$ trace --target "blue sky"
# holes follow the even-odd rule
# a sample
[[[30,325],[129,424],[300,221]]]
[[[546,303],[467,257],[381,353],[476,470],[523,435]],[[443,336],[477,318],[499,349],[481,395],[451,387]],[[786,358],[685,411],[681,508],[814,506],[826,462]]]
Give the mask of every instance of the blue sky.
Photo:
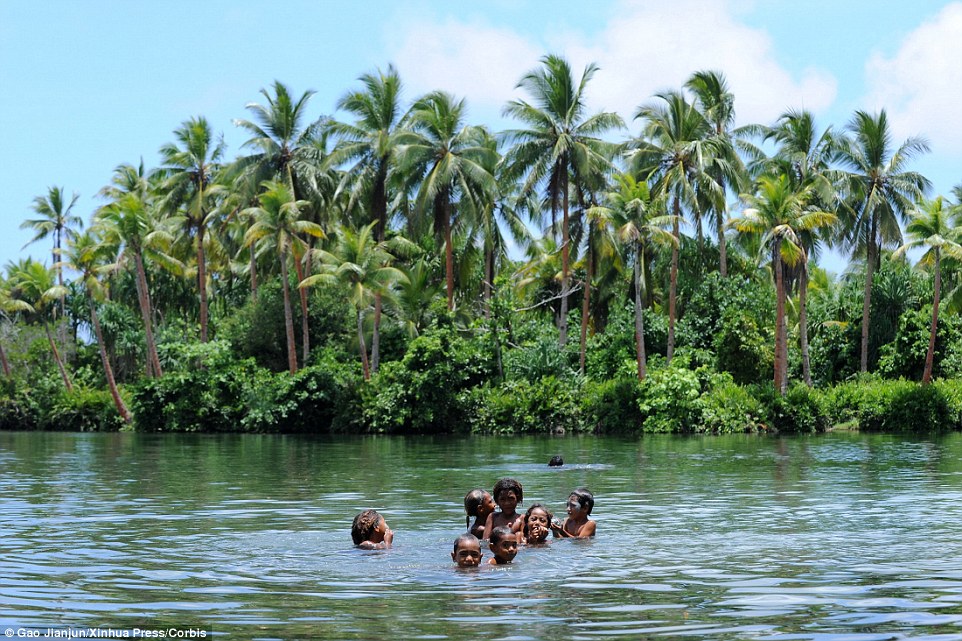
[[[226,137],[229,159],[241,154],[245,136],[231,121],[248,116],[244,104],[263,101],[259,91],[279,79],[297,94],[309,89],[316,91],[309,108],[311,118],[333,113],[336,101],[361,74],[392,63],[398,67],[409,99],[436,88],[467,97],[471,120],[498,129],[506,126],[499,112],[521,74],[537,66],[539,57],[550,52],[565,55],[579,71],[589,61],[601,66],[588,92],[593,108],[619,111],[637,133],[631,115],[657,91],[679,87],[692,71],[709,68],[725,72],[735,95],[738,124],[769,123],[788,107],[812,109],[821,125],[844,126],[855,109],[888,109],[899,141],[914,134],[927,137],[934,151],[912,166],[932,179],[935,193],[946,193],[962,180],[962,64],[962,2],[923,0],[907,2],[740,0],[676,0],[670,3],[626,0],[454,3],[442,0],[345,2],[324,1],[186,0],[0,0],[0,158],[0,264],[27,254],[49,261],[47,242],[21,249],[32,235],[18,225],[31,215],[31,201],[54,184],[81,195],[74,211],[87,220],[100,202],[94,197],[120,162],[157,164],[157,151],[185,119],[202,114]]]

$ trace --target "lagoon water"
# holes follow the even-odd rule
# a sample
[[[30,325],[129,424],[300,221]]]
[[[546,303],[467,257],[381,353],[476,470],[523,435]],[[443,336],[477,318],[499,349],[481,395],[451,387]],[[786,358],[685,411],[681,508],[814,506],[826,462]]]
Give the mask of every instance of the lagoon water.
[[[845,433],[803,437],[489,438],[311,438],[274,436],[0,433],[0,629],[96,627],[124,630],[196,627],[219,638],[426,639],[815,639],[819,640],[962,639],[962,435],[925,439]],[[451,542],[465,528],[461,498],[471,487],[491,487],[500,476],[514,476],[524,484],[525,504],[539,500],[560,511],[570,490],[583,484],[595,492],[599,536],[593,541],[561,540],[539,549],[522,549],[514,565],[457,571],[449,558]],[[394,550],[373,552],[351,549],[349,530],[353,514],[368,506],[381,510],[396,533]],[[546,467],[552,454],[564,455],[564,468]]]

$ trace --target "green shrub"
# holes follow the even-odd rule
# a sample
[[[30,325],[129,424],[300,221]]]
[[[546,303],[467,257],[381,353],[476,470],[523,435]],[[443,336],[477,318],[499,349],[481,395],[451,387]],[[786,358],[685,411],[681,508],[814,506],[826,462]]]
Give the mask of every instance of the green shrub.
[[[57,431],[118,431],[125,425],[108,390],[75,386],[72,392],[64,390],[52,398],[40,415],[37,427],[42,430]]]
[[[687,369],[671,367],[663,369],[652,369],[641,387],[638,402],[638,407],[643,417],[642,427],[645,432],[669,433],[674,432],[695,432],[701,423],[701,382],[696,372]]]
[[[940,432],[962,428],[962,385],[957,381],[942,381],[929,385],[903,380],[862,380],[838,385],[830,394],[831,411],[836,422],[856,421],[860,430],[894,433],[901,432]]]
[[[707,432],[720,433],[754,432],[762,429],[762,421],[766,414],[766,409],[763,403],[750,389],[734,383],[729,377],[729,381],[721,381],[702,396],[702,429]]]
[[[796,382],[789,387],[785,395],[774,394],[774,386],[757,387],[760,396],[767,397],[768,405],[768,418],[772,429],[778,432],[793,433],[812,433],[826,431],[831,425],[831,416],[823,393],[800,382]]]
[[[613,379],[596,382],[587,380],[583,387],[581,399],[581,415],[585,428],[599,433],[635,433],[641,430],[644,417],[639,407],[641,384],[635,377],[619,377]]]
[[[534,382],[519,380],[507,381],[501,386],[484,386],[467,391],[463,396],[462,406],[468,410],[466,418],[470,423],[472,431],[479,433],[509,434],[514,433],[547,433],[580,429],[580,408],[578,402],[579,384],[570,380],[562,380],[549,376]]]

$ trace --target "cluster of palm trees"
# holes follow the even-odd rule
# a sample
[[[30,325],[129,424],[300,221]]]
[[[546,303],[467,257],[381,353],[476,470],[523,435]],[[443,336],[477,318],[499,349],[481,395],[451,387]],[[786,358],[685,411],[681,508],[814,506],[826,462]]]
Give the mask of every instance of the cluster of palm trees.
[[[546,276],[533,307],[554,310],[560,346],[568,342],[569,305],[581,289],[580,367],[584,371],[586,338],[591,320],[592,288],[625,273],[634,306],[638,379],[646,377],[644,313],[668,312],[667,360],[675,353],[679,262],[683,228],[690,229],[698,246],[717,243],[720,275],[728,276],[731,250],[755,252],[776,285],[775,387],[786,390],[788,338],[785,307],[791,283],[797,286],[803,377],[811,385],[805,310],[809,263],[828,244],[864,261],[865,290],[860,369],[866,372],[873,273],[885,246],[927,246],[923,261],[934,266],[935,302],[925,380],[930,380],[943,260],[961,258],[955,206],[946,199],[921,200],[929,182],[907,165],[928,146],[915,137],[895,146],[886,114],[857,113],[843,130],[819,130],[809,112],[788,111],[772,125],[735,127],[734,99],[722,74],[712,71],[694,73],[682,89],[660,93],[634,113],[641,134],[616,140],[626,123],[614,112],[589,113],[584,94],[598,68],[589,64],[578,79],[565,59],[550,55],[517,83],[527,97],[507,103],[503,111],[518,127],[498,134],[466,122],[465,100],[436,90],[404,106],[401,80],[393,67],[367,74],[335,105],[345,118],[307,119],[310,90],[297,97],[280,81],[261,91],[264,101],[246,105],[251,118],[234,121],[251,136],[238,160],[225,162],[225,145],[202,116],[185,121],[160,151],[161,167],[150,171],[128,164],[118,166],[86,231],[60,187],[35,200],[36,218],[23,222],[41,239],[53,237],[52,266],[27,259],[9,265],[0,293],[1,312],[42,322],[66,387],[72,384],[48,324],[66,313],[64,269],[69,268],[86,299],[107,380],[121,415],[130,420],[114,380],[97,317],[98,301],[110,296],[119,273],[132,275],[145,339],[146,375],[161,377],[149,273],[161,269],[194,283],[200,342],[209,341],[211,301],[243,282],[254,300],[265,274],[281,276],[288,366],[293,374],[309,357],[308,291],[316,286],[339,286],[352,307],[365,379],[379,371],[381,322],[400,308],[416,309],[404,319],[413,332],[420,328],[419,314],[442,289],[431,248],[443,247],[443,288],[447,309],[489,317],[497,274],[510,265],[518,288]],[[655,264],[668,265],[667,296],[651,276]],[[300,304],[302,354],[296,354],[294,295]],[[733,217],[728,207],[737,196],[742,205]],[[906,222],[910,241],[903,242],[901,223]]]

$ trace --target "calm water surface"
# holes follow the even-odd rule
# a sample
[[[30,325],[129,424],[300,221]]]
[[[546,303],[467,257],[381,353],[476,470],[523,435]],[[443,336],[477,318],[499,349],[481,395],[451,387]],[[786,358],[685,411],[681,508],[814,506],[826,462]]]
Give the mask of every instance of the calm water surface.
[[[821,640],[962,639],[962,435],[926,440],[846,434],[793,438],[744,437],[611,439],[603,438],[374,438],[316,439],[262,436],[0,433],[0,627],[96,626],[123,629],[198,626],[224,638],[425,639],[816,639]],[[450,561],[451,542],[465,528],[461,498],[473,486],[490,487],[505,474],[523,482],[526,505],[538,499],[560,512],[570,490],[584,484],[595,492],[599,536],[593,541],[557,541],[542,549],[522,549],[514,565],[458,571]],[[353,514],[370,506],[382,512],[396,533],[395,549],[373,553],[351,549],[349,531]],[[560,469],[544,465],[557,452],[568,464]]]

